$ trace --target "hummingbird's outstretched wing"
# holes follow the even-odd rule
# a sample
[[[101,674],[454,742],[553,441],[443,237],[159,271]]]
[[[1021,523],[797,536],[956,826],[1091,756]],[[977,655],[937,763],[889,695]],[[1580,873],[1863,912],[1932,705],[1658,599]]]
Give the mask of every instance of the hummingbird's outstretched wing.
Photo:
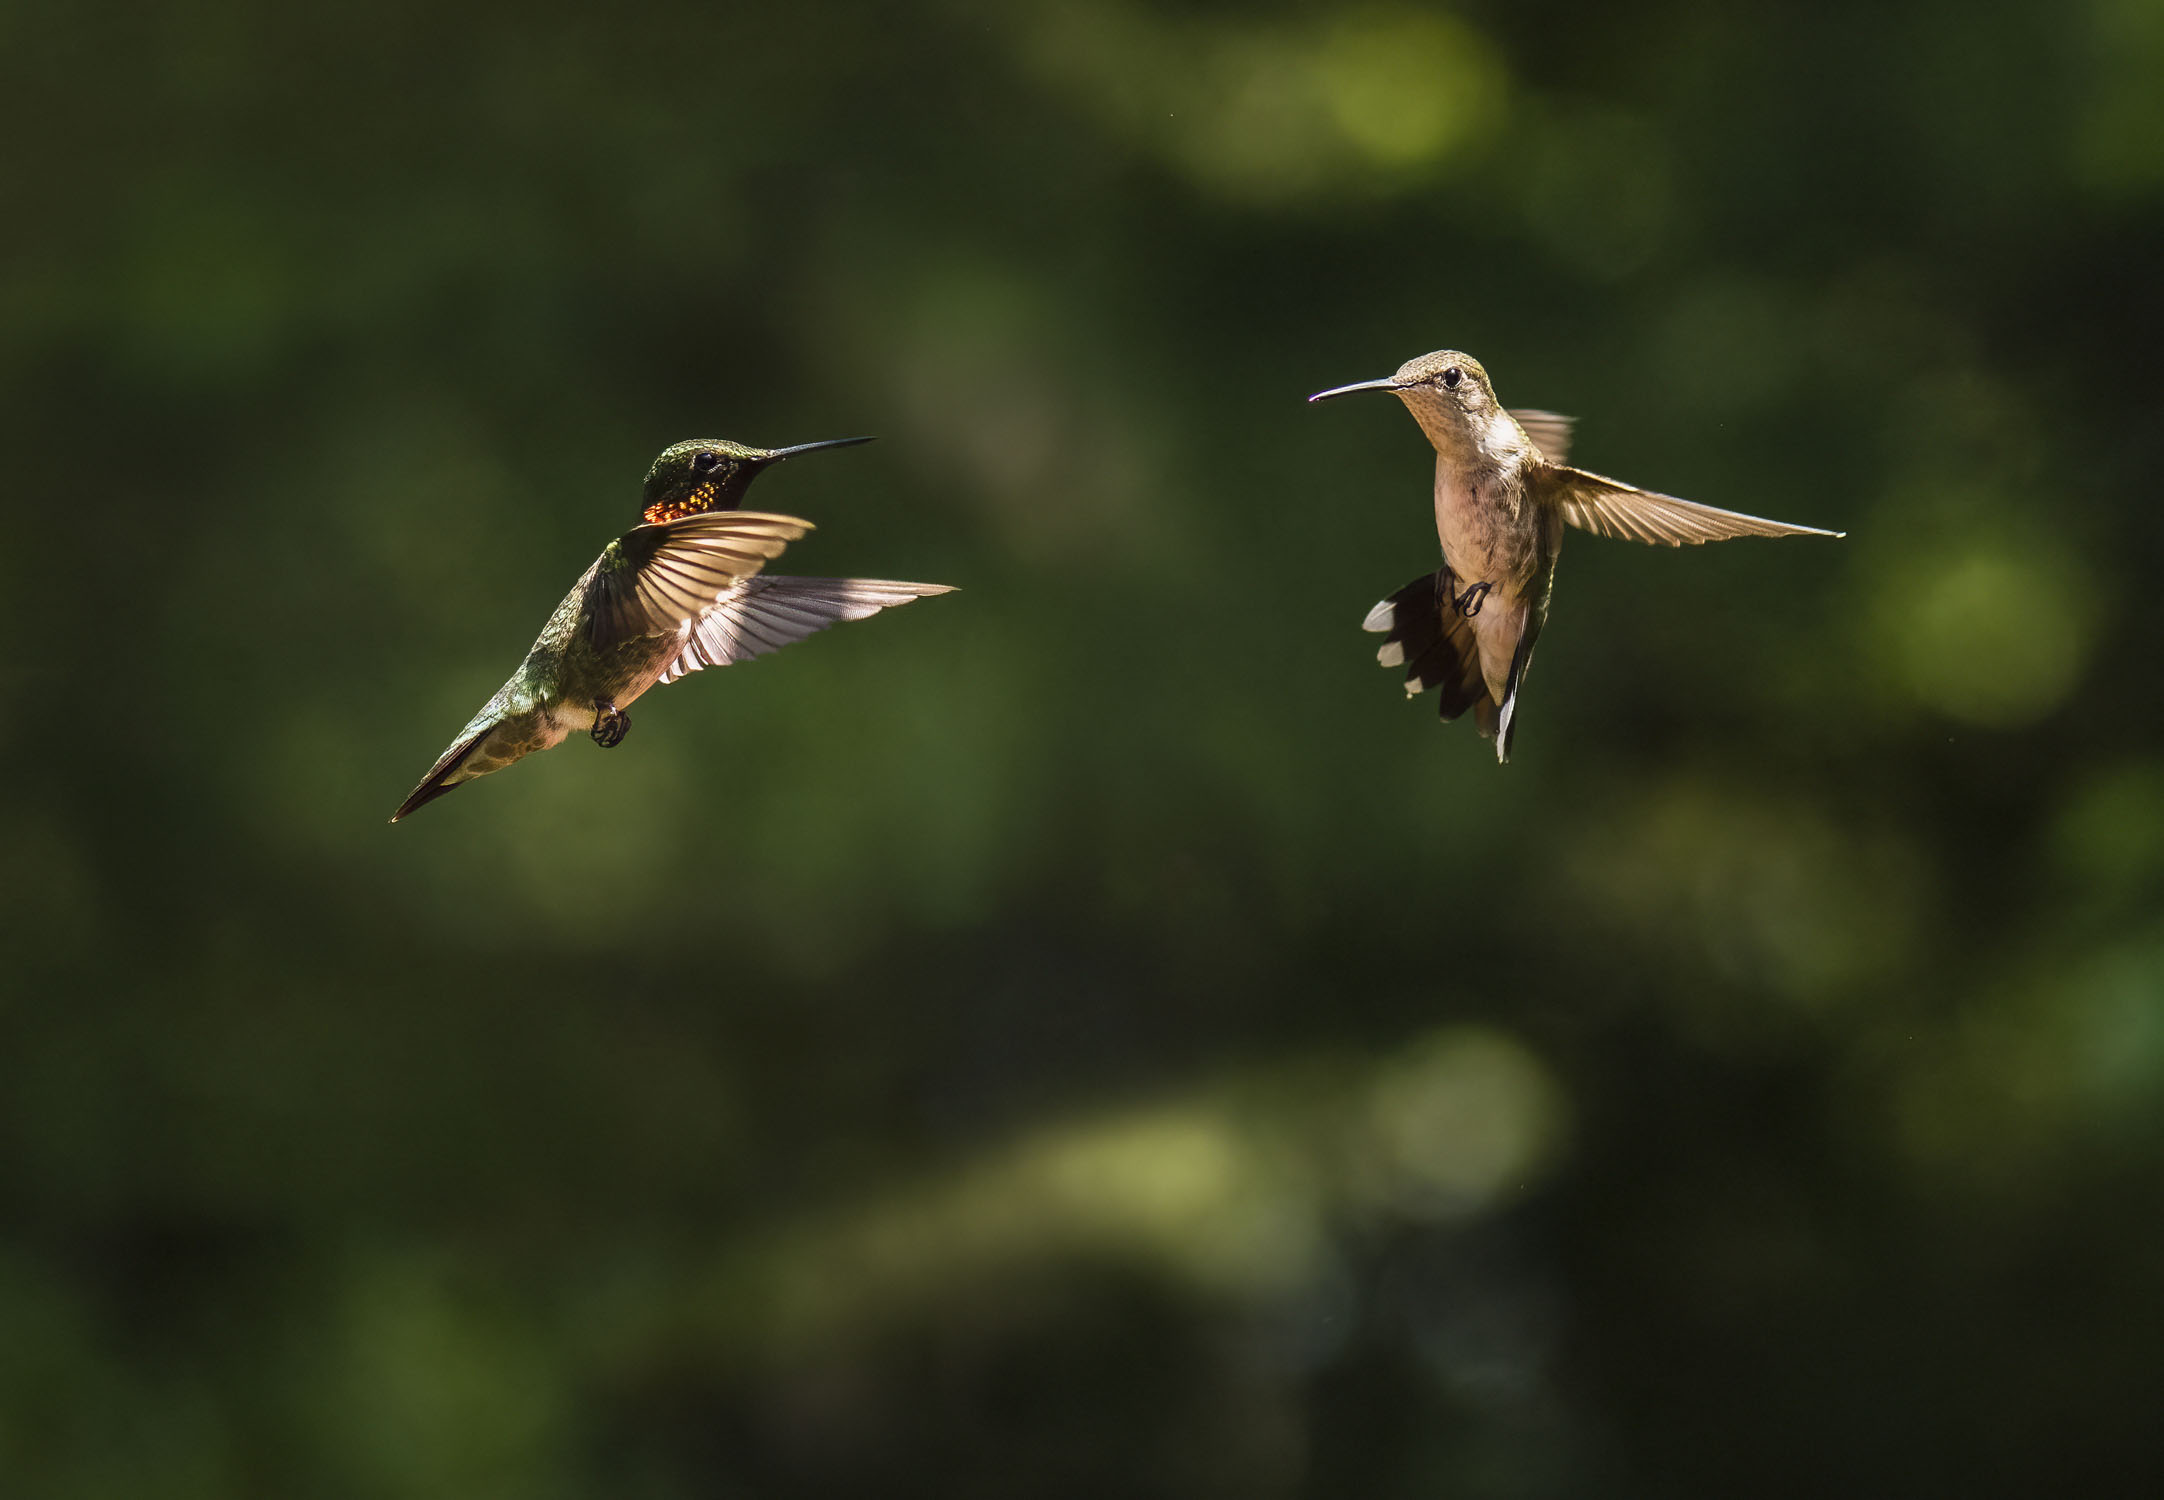
[[[1567,464],[1575,418],[1537,409],[1511,409],[1509,414],[1535,443],[1546,462],[1558,466]]]
[[[951,586],[880,580],[761,576],[741,580],[697,623],[682,650],[657,679],[664,684],[702,668],[723,666],[774,651],[838,622],[865,618],[889,607],[953,591]]]
[[[1703,505],[1639,488],[1582,470],[1556,466],[1543,475],[1535,493],[1558,509],[1567,523],[1601,536],[1658,545],[1678,546],[1748,536],[1814,535],[1840,537],[1843,533],[1773,520]]]
[[[732,510],[706,512],[659,524],[639,526],[608,546],[592,573],[587,596],[593,645],[602,650],[629,639],[670,634],[700,617],[812,527],[808,520],[768,513]]]

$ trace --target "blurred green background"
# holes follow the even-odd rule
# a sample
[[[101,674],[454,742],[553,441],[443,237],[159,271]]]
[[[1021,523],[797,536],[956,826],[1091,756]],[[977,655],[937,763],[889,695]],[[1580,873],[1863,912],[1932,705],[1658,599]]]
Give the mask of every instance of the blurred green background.
[[[10,461],[0,588],[9,627],[0,1099],[0,1489],[22,1497],[1509,1496],[2133,1493],[2164,1480],[2155,1401],[2164,1367],[2164,765],[2153,576],[2164,547],[2156,330],[2164,320],[2164,6],[1904,4],[1142,5],[1113,0],[610,7],[17,4],[0,9],[0,436]],[[776,445],[869,432],[879,445],[790,463],[752,497],[820,523],[778,571],[944,580],[965,591],[657,692],[609,756],[577,740],[387,828],[383,821],[634,507],[652,455],[695,434]],[[1396,402],[1302,402],[1444,345],[1481,356],[1507,403],[1576,412],[1585,465],[1708,503],[1849,530],[1850,538],[1659,552],[1572,534],[1510,767],[1374,666],[1365,609],[1434,562],[1427,448]]]

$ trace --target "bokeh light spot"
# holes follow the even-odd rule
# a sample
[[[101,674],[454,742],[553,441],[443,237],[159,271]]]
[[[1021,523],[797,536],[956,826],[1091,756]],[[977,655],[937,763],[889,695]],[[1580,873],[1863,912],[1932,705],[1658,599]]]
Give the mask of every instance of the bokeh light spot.
[[[1927,894],[1925,874],[1913,850],[1880,830],[1842,826],[1807,804],[1773,801],[1753,789],[1714,789],[1679,781],[1586,833],[1573,873],[1588,896],[1632,945],[1690,954],[1710,970],[1826,1014],[1868,980],[1899,971],[1913,951]],[[1711,1036],[1749,1032],[1768,1020],[1761,1010],[1735,1007],[1731,998],[1687,986],[1675,992],[1681,1018]]]
[[[1450,17],[1415,11],[1365,11],[1344,18],[1333,31],[1320,57],[1321,89],[1337,128],[1354,146],[1378,163],[1401,166],[1433,162],[1489,127],[1504,104],[1503,72],[1482,38]]]
[[[1918,698],[1951,718],[1980,727],[2013,728],[2035,723],[2060,706],[2075,687],[2089,650],[2093,619],[2091,584],[2069,558],[2045,553],[1979,549],[1931,563],[1918,579],[1899,618],[1897,648],[1909,685]]]
[[[1521,1181],[1548,1156],[1561,1134],[1562,1110],[1559,1090],[1543,1065],[1521,1045],[1499,1033],[1480,1028],[1454,1028],[1432,1034],[1401,1054],[1377,1079],[1369,1099],[1375,1146],[1392,1168],[1399,1206],[1427,1217],[1477,1209]]]

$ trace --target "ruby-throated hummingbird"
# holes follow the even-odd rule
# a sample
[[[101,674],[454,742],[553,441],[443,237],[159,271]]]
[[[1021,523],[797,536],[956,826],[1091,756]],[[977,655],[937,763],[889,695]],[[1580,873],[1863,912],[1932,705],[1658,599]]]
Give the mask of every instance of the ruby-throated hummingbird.
[[[736,509],[752,479],[767,466],[799,453],[873,441],[862,436],[765,451],[722,440],[693,440],[672,445],[657,458],[645,482],[642,523],[608,545],[555,610],[518,671],[482,708],[392,816],[393,823],[438,796],[585,729],[605,749],[620,743],[630,727],[626,707],[650,687],[707,667],[719,667],[775,650],[839,621],[860,619],[892,606],[951,591],[949,586],[875,580],[761,576],[762,567],[813,527],[797,517]]]
[[[1675,546],[1743,536],[1844,535],[1705,506],[1634,487],[1566,464],[1572,419],[1545,412],[1502,409],[1482,365],[1464,353],[1445,349],[1407,362],[1393,376],[1326,390],[1308,398],[1312,402],[1361,391],[1390,391],[1404,402],[1437,452],[1433,508],[1445,566],[1413,581],[1369,611],[1363,628],[1388,634],[1377,658],[1387,668],[1405,667],[1408,696],[1440,686],[1439,716],[1449,722],[1471,706],[1481,734],[1495,739],[1498,761],[1509,760],[1518,694],[1550,605],[1555,565],[1566,523],[1608,537]]]

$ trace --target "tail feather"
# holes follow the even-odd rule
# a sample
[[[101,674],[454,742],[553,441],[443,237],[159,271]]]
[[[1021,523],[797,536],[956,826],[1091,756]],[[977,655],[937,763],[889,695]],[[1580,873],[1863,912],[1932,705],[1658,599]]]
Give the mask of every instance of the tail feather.
[[[492,722],[474,729],[450,747],[392,815],[390,821],[395,823],[428,803],[486,772],[477,769],[470,774],[461,774],[483,740],[495,726]],[[499,768],[490,764],[490,770]]]
[[[1490,732],[1495,739],[1499,763],[1507,763],[1515,737],[1517,704],[1522,681],[1528,668],[1538,630],[1536,624],[1523,631],[1513,654],[1503,701],[1497,713],[1495,727]]]
[[[1385,667],[1404,667],[1408,696],[1437,688],[1439,717],[1447,723],[1471,708],[1480,735],[1496,742],[1498,762],[1507,762],[1514,742],[1519,689],[1530,662],[1542,612],[1526,609],[1500,697],[1491,692],[1481,663],[1480,638],[1471,622],[1451,605],[1461,586],[1448,567],[1416,579],[1373,607],[1363,624],[1366,630],[1387,634],[1377,658]],[[1509,637],[1490,631],[1490,645],[1498,649]]]
[[[1476,725],[1481,738],[1498,741],[1498,763],[1507,763],[1508,753],[1508,742],[1501,739],[1503,710],[1493,698],[1483,693],[1474,710]]]
[[[1470,623],[1448,603],[1457,594],[1457,582],[1448,568],[1417,578],[1373,607],[1362,628],[1387,635],[1376,659],[1387,668],[1404,667],[1408,696],[1439,688],[1438,710],[1441,720],[1450,722],[1472,707],[1484,736],[1494,734],[1493,705],[1481,672],[1477,639]]]

